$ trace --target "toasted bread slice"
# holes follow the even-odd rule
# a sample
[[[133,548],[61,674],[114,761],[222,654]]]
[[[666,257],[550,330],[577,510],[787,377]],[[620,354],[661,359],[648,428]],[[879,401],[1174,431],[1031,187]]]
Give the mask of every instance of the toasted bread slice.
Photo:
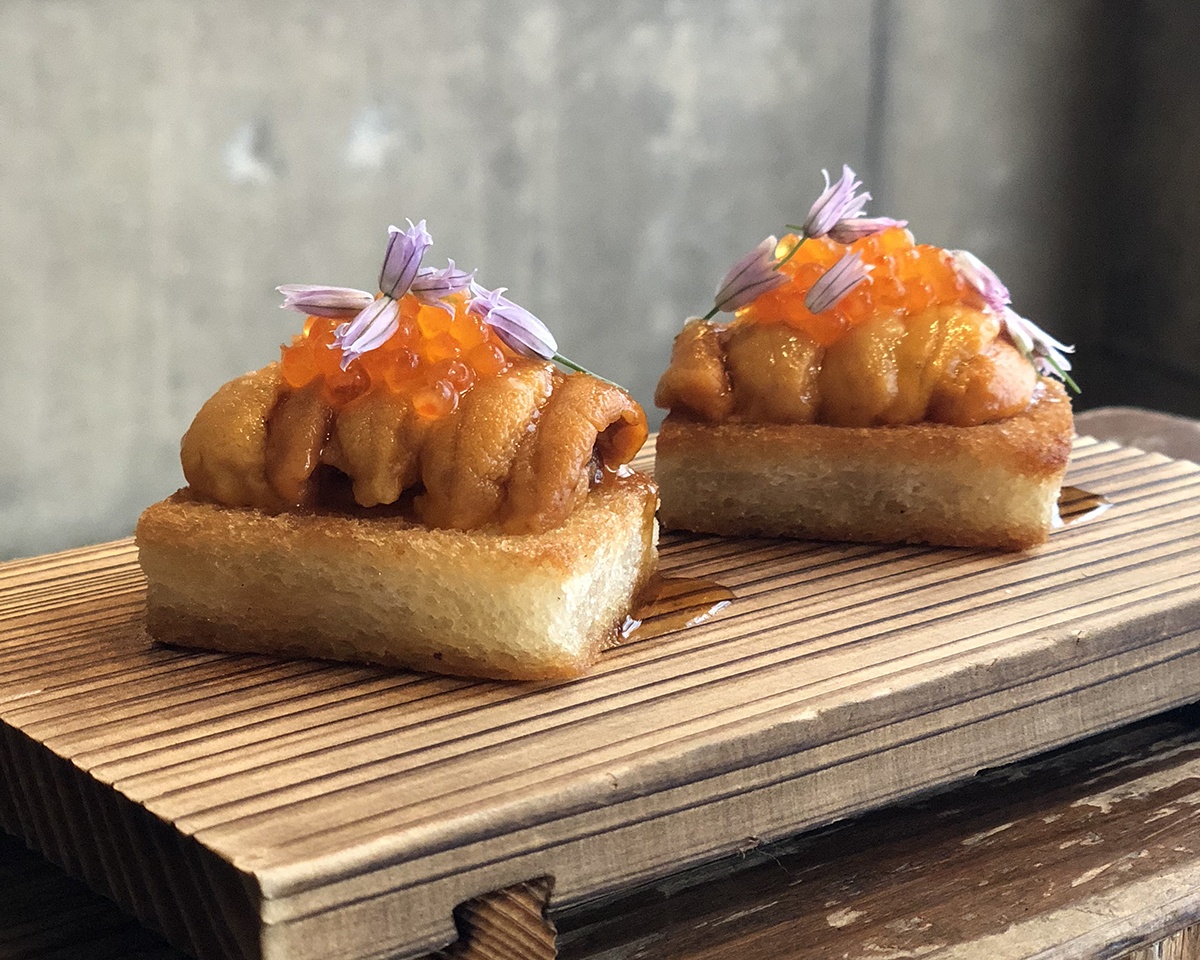
[[[964,428],[924,422],[906,426],[851,428],[820,425],[708,424],[669,415],[657,439],[656,475],[662,499],[660,517],[664,527],[727,535],[755,535],[1023,549],[1045,541],[1056,516],[1056,503],[1070,453],[1073,430],[1070,402],[1058,382],[1047,381],[1026,413],[998,422]]]
[[[141,562],[148,580],[148,624],[150,635],[163,642],[212,649],[371,662],[466,675],[516,679],[543,679],[579,676],[594,660],[626,615],[634,596],[653,571],[656,556],[655,485],[635,473],[595,487],[563,525],[544,533],[520,535],[426,528],[396,517],[285,513],[274,515],[251,508],[228,507],[194,499],[186,489],[144,511],[136,529]]]

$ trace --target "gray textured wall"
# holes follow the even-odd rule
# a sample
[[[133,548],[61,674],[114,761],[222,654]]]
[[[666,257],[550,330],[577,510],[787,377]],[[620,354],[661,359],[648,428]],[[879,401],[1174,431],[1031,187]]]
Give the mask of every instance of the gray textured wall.
[[[409,0],[262,0],[0,0],[0,559],[126,535],[142,507],[179,486],[178,439],[201,402],[225,379],[273,359],[300,319],[276,309],[279,282],[372,286],[388,223],[427,217],[438,257],[451,256],[546,319],[567,355],[629,386],[646,406],[682,318],[703,308],[732,259],[806,209],[819,185],[819,169],[848,161],[869,179],[878,212],[908,217],[920,240],[972,248],[1006,276],[1019,308],[1063,336],[1087,340],[1071,284],[1062,282],[1079,191],[1074,178],[1082,117],[1095,107],[1090,75],[1100,0],[844,0],[620,2],[517,0],[418,4]]]

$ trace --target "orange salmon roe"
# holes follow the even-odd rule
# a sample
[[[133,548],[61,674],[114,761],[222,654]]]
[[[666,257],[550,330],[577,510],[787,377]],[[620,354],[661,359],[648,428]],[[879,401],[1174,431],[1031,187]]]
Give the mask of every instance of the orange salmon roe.
[[[784,322],[797,328],[820,345],[828,346],[875,314],[896,311],[914,315],[931,306],[959,304],[981,310],[985,304],[981,295],[957,274],[945,249],[914,243],[906,228],[893,227],[845,246],[828,238],[807,239],[781,270],[793,280],[765,293],[737,313],[738,317],[765,322]],[[810,287],[848,251],[861,252],[864,264],[874,266],[867,281],[859,284],[834,307],[815,315],[803,304]],[[780,258],[793,248],[798,237],[789,234],[782,239],[775,253]]]
[[[340,368],[341,350],[332,348],[335,328],[343,321],[309,316],[301,333],[282,349],[282,373],[286,384],[297,389],[319,379],[326,399],[336,408],[374,388],[409,398],[419,416],[433,420],[456,410],[461,398],[478,380],[498,375],[510,366],[510,355],[483,319],[466,311],[468,295],[464,292],[445,298],[455,314],[422,303],[409,293],[400,300],[399,326],[395,334],[376,349],[361,355],[344,371]]]

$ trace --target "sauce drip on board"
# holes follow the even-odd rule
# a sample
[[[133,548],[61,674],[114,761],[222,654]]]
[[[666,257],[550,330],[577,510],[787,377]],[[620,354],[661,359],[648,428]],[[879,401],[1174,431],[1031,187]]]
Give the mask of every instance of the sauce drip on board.
[[[655,573],[636,598],[633,607],[608,648],[657,637],[705,622],[732,603],[736,598],[732,590],[710,580],[686,577],[670,577]]]
[[[706,622],[737,599],[732,590],[713,581],[699,578],[665,576],[656,572],[639,594],[630,613],[606,649],[654,638]],[[1112,506],[1112,501],[1102,495],[1068,485],[1061,490],[1058,503],[1059,527],[1092,520],[1100,516]]]

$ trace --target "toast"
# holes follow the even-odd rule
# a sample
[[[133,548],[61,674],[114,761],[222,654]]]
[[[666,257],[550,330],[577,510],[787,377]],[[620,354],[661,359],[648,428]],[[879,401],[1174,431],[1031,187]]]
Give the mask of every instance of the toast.
[[[539,534],[506,535],[498,532],[431,529],[402,519],[340,514],[267,513],[253,508],[228,507],[195,499],[185,490],[145,510],[135,536],[148,582],[148,630],[157,640],[189,647],[366,662],[463,675],[526,680],[573,677],[585,672],[620,626],[636,594],[654,570],[656,558],[655,487],[643,477],[634,474],[598,486],[561,526]]]
[[[1072,423],[1070,404],[1058,383],[1046,382],[1042,393],[1025,413],[1002,421],[970,427],[928,423],[887,427],[846,428],[814,424],[711,424],[668,415],[658,436],[655,475],[662,497],[660,517],[664,527],[725,535],[757,535],[874,542],[907,542],[1020,550],[1044,542],[1057,517],[1057,498],[1071,449]]]

